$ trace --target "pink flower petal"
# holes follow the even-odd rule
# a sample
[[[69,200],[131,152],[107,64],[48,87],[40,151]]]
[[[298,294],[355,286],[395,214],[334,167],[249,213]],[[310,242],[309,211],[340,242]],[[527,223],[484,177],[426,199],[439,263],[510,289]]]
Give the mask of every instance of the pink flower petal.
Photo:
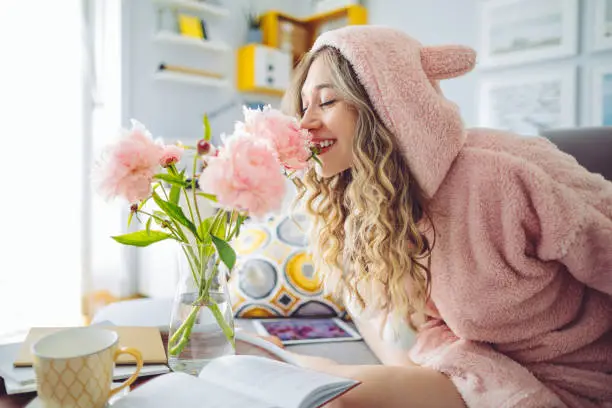
[[[246,135],[235,135],[227,139],[226,145],[220,149],[218,156],[209,158],[208,165],[200,177],[200,188],[207,193],[216,195],[219,203],[226,208],[247,211],[251,216],[260,217],[272,211],[279,209],[285,193],[285,180],[280,170],[276,156],[269,146],[261,141]]]
[[[151,191],[151,185],[152,179],[159,167],[159,163],[163,152],[163,147],[155,143],[146,128],[134,120],[132,129],[128,131],[123,131],[123,136],[116,144],[109,146],[103,154],[101,159],[94,168],[94,177],[102,194],[108,198],[120,196],[133,203],[147,198]]]

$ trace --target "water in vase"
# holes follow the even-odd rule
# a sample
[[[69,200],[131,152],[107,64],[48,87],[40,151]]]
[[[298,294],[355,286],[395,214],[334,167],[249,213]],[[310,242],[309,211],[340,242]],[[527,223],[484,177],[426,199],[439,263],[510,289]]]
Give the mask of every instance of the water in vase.
[[[172,371],[184,372],[193,375],[198,375],[204,366],[215,358],[236,353],[235,349],[208,306],[204,304],[196,307],[196,294],[182,294],[182,301],[175,303],[171,321],[170,338],[189,317],[194,312],[194,308],[198,307],[197,317],[181,351],[173,354],[170,349],[178,343],[169,344],[168,355],[168,362]],[[233,332],[234,326],[232,310],[226,294],[218,292],[210,292],[211,298],[217,305],[225,321]],[[178,340],[182,336],[177,336]]]

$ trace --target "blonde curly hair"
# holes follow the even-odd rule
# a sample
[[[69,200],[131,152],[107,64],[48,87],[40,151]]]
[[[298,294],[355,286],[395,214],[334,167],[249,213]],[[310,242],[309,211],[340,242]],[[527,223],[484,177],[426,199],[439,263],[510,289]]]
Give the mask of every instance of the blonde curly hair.
[[[355,300],[361,308],[368,307],[394,317],[394,321],[405,321],[415,330],[415,318],[423,317],[430,290],[430,257],[432,248],[422,231],[423,226],[434,228],[425,211],[425,201],[393,134],[382,123],[350,64],[336,48],[326,47],[306,54],[295,69],[293,81],[283,101],[283,108],[288,114],[299,115],[302,107],[301,90],[313,61],[319,58],[330,68],[334,87],[344,101],[358,113],[353,148],[354,156],[352,168],[328,178],[320,176],[315,169],[307,170],[297,199],[303,202],[312,219],[311,241],[314,249],[313,258],[317,271],[323,274],[325,286],[340,298]]]

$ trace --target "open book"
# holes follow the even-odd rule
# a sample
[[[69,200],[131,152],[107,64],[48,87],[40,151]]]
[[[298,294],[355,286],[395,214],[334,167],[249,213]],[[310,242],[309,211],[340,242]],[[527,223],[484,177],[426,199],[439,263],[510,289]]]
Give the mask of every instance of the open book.
[[[113,408],[170,407],[195,408],[241,408],[245,407],[256,408],[318,408],[358,385],[358,381],[332,376],[263,357],[246,355],[233,355],[218,358],[209,363],[197,377],[182,373],[170,373],[150,380],[113,404]]]

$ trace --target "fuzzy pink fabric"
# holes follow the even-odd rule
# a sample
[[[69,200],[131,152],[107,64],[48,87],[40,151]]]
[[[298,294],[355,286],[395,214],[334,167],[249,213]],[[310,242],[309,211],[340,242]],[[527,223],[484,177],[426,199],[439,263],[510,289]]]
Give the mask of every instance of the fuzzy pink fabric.
[[[350,61],[383,122],[395,134],[415,177],[430,199],[429,211],[437,232],[432,258],[432,317],[420,332],[410,354],[416,363],[448,374],[469,407],[612,407],[612,184],[586,170],[542,137],[525,137],[489,129],[464,129],[457,107],[441,95],[437,80],[461,75],[474,67],[475,54],[465,47],[425,47],[398,30],[372,26],[352,26],[322,34],[312,49],[334,46]]]

